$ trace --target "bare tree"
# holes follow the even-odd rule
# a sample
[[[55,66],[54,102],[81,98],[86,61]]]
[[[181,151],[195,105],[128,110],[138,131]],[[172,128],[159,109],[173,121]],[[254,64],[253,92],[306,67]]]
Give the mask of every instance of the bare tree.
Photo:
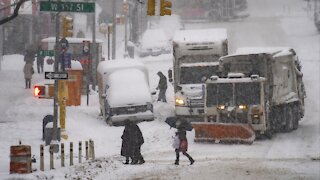
[[[7,17],[4,17],[6,18],[0,20],[0,25],[4,24],[12,20],[18,16],[18,13],[21,6],[24,2],[29,1],[27,0],[19,0],[16,4],[16,8],[15,6],[14,11],[12,15]]]

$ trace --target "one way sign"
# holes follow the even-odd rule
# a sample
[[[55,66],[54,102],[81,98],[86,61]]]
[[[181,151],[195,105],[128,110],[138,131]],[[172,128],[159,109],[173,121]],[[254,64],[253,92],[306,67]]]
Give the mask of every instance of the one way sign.
[[[66,72],[45,72],[45,79],[68,79],[68,73]]]

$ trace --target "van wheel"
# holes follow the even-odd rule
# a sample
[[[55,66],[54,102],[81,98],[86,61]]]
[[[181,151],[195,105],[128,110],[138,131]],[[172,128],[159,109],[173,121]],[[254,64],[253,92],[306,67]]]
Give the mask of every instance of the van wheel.
[[[109,126],[113,126],[113,123],[110,118],[106,118],[106,122]]]
[[[285,126],[285,132],[289,132],[293,130],[293,124],[294,118],[292,108],[291,106],[288,106],[283,109],[285,109],[284,116],[285,114],[284,118],[286,123]]]
[[[293,130],[294,130],[298,129],[300,118],[299,106],[296,104],[293,106],[292,112],[293,110]]]

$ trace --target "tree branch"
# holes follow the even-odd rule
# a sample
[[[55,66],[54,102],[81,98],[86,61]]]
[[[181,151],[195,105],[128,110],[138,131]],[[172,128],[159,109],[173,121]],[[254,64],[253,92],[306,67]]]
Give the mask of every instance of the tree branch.
[[[18,16],[18,13],[21,6],[24,2],[29,1],[27,0],[19,0],[16,5],[16,6],[12,15],[0,20],[0,25],[4,24],[12,20]]]

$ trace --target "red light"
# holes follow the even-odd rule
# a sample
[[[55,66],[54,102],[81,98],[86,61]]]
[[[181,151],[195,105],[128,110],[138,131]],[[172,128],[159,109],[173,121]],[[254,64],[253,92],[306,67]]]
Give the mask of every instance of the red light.
[[[39,87],[37,86],[35,86],[34,89],[34,96],[39,96],[41,91]]]

